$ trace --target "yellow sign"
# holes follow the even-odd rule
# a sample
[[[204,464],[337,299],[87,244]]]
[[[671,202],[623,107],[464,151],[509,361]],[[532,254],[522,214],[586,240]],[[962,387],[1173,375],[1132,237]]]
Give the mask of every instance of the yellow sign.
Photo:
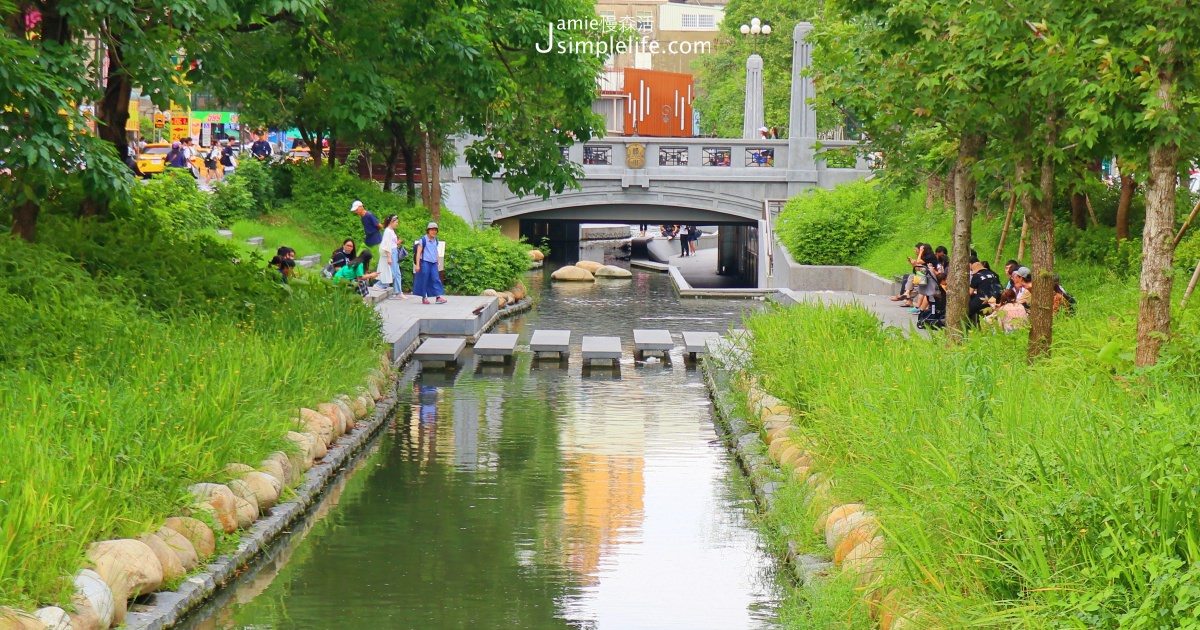
[[[161,112],[156,112],[154,115],[154,127],[157,129],[163,129],[166,124],[166,116]]]
[[[170,140],[173,141],[181,140],[190,134],[189,116],[186,111],[172,111],[170,123]]]
[[[139,114],[138,101],[135,99],[130,99],[128,108],[129,116],[126,123],[125,131],[137,132],[140,130],[139,123],[140,123]]]

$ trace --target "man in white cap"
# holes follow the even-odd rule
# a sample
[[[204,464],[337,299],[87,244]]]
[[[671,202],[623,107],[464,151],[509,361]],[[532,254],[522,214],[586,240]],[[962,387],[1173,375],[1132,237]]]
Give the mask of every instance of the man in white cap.
[[[422,296],[422,304],[430,304],[429,298],[434,297],[437,304],[444,304],[448,301],[443,297],[444,289],[439,273],[438,258],[439,247],[437,222],[430,222],[427,226],[426,235],[415,242],[414,281],[413,294]]]
[[[383,238],[382,231],[383,227],[376,216],[371,212],[366,210],[363,204],[360,200],[354,200],[351,206],[351,211],[360,217],[364,231],[364,245],[369,248],[378,248]]]

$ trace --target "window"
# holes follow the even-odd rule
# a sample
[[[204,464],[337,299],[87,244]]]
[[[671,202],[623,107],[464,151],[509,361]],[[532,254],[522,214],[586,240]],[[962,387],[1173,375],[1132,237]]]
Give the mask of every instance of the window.
[[[653,16],[652,12],[646,11],[638,11],[636,14],[636,29],[639,31],[651,31],[653,28]]]
[[[563,145],[560,149],[560,164],[564,165],[569,163],[570,159],[569,154],[569,147]]]
[[[747,148],[745,154],[745,167],[774,167],[774,148]]]
[[[598,12],[599,18],[606,28],[606,30],[613,30],[617,24],[617,19],[614,11],[606,10],[602,10]]]
[[[661,147],[659,150],[659,166],[688,166],[688,147]]]
[[[727,167],[731,166],[731,149],[728,147],[703,147],[703,166],[718,166]]]
[[[611,155],[612,146],[584,146],[583,164],[588,165],[612,165]]]
[[[705,14],[683,14],[681,17],[681,26],[685,29],[710,29],[715,27],[715,19],[713,15]]]

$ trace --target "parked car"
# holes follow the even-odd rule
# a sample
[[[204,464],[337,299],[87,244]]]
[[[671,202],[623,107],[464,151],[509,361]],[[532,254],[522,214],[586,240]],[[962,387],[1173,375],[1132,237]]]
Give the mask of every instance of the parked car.
[[[138,154],[136,159],[138,168],[143,174],[147,176],[164,172],[166,157],[171,148],[171,143],[151,143],[146,145],[142,151]]]
[[[295,147],[288,151],[285,157],[286,162],[298,163],[312,161],[312,156],[308,147]]]

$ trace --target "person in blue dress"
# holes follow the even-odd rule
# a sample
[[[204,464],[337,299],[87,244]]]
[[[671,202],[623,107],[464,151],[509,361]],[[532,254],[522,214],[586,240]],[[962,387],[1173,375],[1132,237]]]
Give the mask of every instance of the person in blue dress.
[[[439,242],[437,237],[438,233],[438,224],[431,221],[427,226],[426,234],[415,242],[414,281],[413,294],[422,296],[422,304],[430,304],[430,298],[435,298],[436,304],[444,304],[448,301],[443,298],[444,290],[439,272],[438,259]]]

